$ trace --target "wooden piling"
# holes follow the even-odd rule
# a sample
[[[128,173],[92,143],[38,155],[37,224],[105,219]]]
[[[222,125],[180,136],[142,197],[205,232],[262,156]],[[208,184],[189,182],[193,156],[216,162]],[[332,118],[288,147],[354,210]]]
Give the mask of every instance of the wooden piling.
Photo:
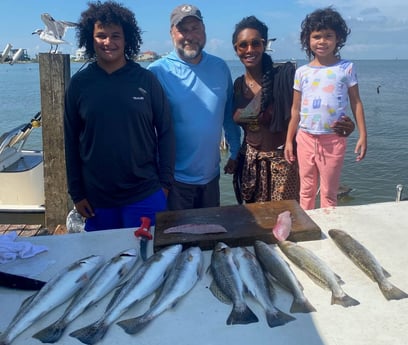
[[[49,231],[53,232],[59,224],[65,224],[67,214],[72,208],[72,203],[67,192],[66,168],[65,161],[63,124],[64,106],[64,95],[70,79],[70,62],[69,55],[65,54],[61,54],[39,53],[39,61],[41,100],[42,126],[44,162],[44,181],[45,203],[45,226]]]

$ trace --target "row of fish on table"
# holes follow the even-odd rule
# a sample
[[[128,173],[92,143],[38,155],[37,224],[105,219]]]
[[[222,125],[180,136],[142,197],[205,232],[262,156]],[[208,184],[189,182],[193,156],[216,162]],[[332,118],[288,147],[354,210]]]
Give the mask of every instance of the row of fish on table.
[[[111,325],[133,306],[155,292],[157,293],[150,306],[142,315],[117,322],[127,334],[136,334],[162,313],[171,308],[194,287],[203,274],[203,256],[200,247],[191,247],[183,250],[181,243],[164,248],[140,263],[138,249],[129,249],[121,252],[105,263],[102,256],[94,255],[78,260],[54,277],[37,293],[25,300],[5,331],[0,336],[0,345],[8,345],[21,333],[39,319],[58,306],[72,299],[60,318],[50,325],[34,334],[33,337],[44,343],[54,343],[60,340],[69,324],[86,310],[114,290],[114,294],[99,320],[68,334],[86,344],[95,344],[103,338]],[[232,309],[226,321],[226,325],[254,323],[260,321],[247,304],[247,295],[254,297],[264,309],[268,327],[280,326],[295,320],[295,317],[277,308],[274,304],[276,283],[291,293],[293,299],[290,309],[290,314],[315,312],[316,310],[303,293],[303,287],[280,251],[319,285],[331,291],[332,295],[331,303],[347,307],[359,305],[358,301],[345,293],[341,286],[342,280],[327,264],[310,250],[291,241],[281,240],[275,245],[256,240],[253,247],[254,253],[245,247],[232,248],[222,242],[217,243],[212,252],[210,264],[207,271],[213,278],[210,288],[211,292],[221,301],[232,305]],[[387,300],[398,300],[408,297],[406,293],[390,283],[387,279],[389,275],[367,248],[344,231],[332,229],[328,233],[340,249],[377,284]]]

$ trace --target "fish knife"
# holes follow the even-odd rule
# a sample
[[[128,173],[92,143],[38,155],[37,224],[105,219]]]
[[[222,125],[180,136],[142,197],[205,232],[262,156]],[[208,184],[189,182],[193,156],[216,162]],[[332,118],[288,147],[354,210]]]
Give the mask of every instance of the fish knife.
[[[150,225],[151,221],[150,218],[146,217],[141,217],[140,220],[141,220],[141,224],[139,228],[133,232],[136,237],[140,237],[140,254],[143,261],[147,260],[147,249],[148,241],[152,240],[152,235],[150,232]]]
[[[39,280],[27,277],[4,272],[0,272],[0,286],[8,288],[18,289],[25,290],[40,290],[46,283],[46,282]]]

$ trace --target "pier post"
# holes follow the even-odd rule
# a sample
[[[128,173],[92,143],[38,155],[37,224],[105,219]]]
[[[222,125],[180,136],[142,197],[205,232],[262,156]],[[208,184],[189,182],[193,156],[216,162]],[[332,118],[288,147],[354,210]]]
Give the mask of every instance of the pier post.
[[[66,221],[66,217],[72,206],[67,190],[64,144],[63,120],[64,112],[64,94],[70,79],[70,62],[69,55],[65,54],[61,54],[39,53],[39,60],[40,84],[41,96],[42,130],[44,161],[44,181],[45,203],[45,226],[51,234],[59,224],[65,225]]]

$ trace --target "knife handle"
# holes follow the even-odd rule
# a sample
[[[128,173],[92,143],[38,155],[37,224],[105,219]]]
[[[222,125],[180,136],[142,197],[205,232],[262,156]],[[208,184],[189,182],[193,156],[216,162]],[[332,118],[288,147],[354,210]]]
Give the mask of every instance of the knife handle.
[[[153,237],[149,230],[150,228],[150,218],[146,217],[141,217],[141,221],[142,223],[140,227],[136,230],[134,231],[134,235],[137,237],[142,237],[149,240],[152,240]]]

